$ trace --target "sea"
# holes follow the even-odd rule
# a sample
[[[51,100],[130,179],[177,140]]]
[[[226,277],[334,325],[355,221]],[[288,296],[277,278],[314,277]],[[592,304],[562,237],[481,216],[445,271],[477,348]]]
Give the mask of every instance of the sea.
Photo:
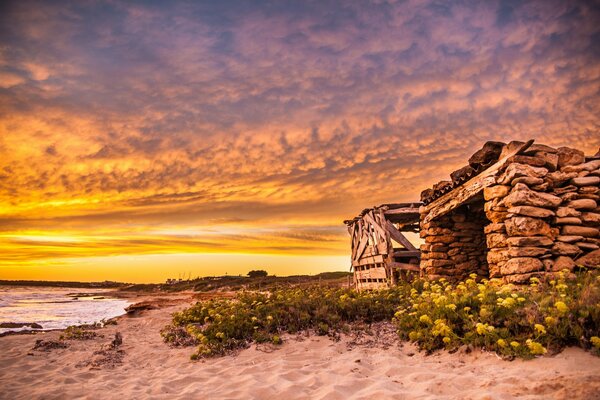
[[[120,315],[125,314],[125,308],[132,303],[123,299],[111,298],[105,289],[37,287],[0,286],[0,323],[16,323],[39,324],[42,329],[33,329],[29,326],[13,328],[0,328],[0,335],[10,331],[63,329],[73,325],[98,323]]]

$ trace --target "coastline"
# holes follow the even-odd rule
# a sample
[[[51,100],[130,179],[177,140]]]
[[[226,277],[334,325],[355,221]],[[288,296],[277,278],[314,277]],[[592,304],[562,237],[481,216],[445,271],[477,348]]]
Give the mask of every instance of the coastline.
[[[0,393],[1,399],[60,398],[79,398],[94,399],[118,396],[124,398],[192,398],[201,396],[215,399],[226,398],[270,398],[276,395],[291,399],[310,398],[324,399],[411,398],[429,398],[433,397],[491,399],[502,398],[561,399],[598,398],[600,391],[600,359],[579,348],[568,348],[556,355],[528,360],[503,361],[494,354],[480,351],[450,353],[442,351],[427,355],[419,351],[411,344],[387,337],[383,340],[363,335],[359,338],[343,335],[340,341],[313,335],[288,336],[284,344],[276,347],[255,345],[231,355],[198,361],[189,360],[193,348],[171,348],[162,341],[159,330],[171,320],[171,314],[196,301],[192,293],[161,294],[143,293],[124,293],[135,303],[148,302],[156,308],[115,317],[117,324],[95,330],[98,336],[90,340],[68,340],[68,348],[48,351],[32,350],[37,340],[57,340],[62,331],[42,332],[31,335],[13,335],[0,338],[0,379],[3,389]],[[121,362],[94,364],[99,350],[108,349],[117,331],[122,335],[122,343],[119,347]]]

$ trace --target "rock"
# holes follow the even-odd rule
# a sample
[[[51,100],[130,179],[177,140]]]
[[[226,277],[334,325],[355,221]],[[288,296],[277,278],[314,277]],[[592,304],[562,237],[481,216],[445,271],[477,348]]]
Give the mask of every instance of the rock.
[[[561,171],[554,171],[556,172],[547,173],[546,178],[551,180],[553,183],[555,187],[560,186],[571,179],[577,177],[577,173],[575,172],[571,172],[569,173]]]
[[[576,199],[578,200],[573,200],[569,202],[566,206],[569,207],[579,210],[594,210],[597,206],[597,202],[591,199]]]
[[[586,251],[595,250],[600,248],[600,246],[594,243],[582,242],[576,242],[578,243],[574,243],[583,251]]]
[[[517,163],[513,163],[508,165],[508,166],[502,175],[498,178],[497,183],[502,184],[510,184],[515,178],[524,177],[531,177],[542,178],[548,174],[548,169],[540,167],[535,167],[523,164]]]
[[[508,252],[508,256],[512,258],[517,257],[538,257],[549,253],[549,249],[541,247],[509,247]]]
[[[544,182],[543,184],[532,186],[531,187],[532,190],[540,192],[546,192],[550,189],[550,185],[548,183]]]
[[[423,263],[425,268],[429,268],[446,267],[454,264],[452,261],[448,260],[443,260],[432,259],[428,260],[425,260]]]
[[[153,304],[149,302],[140,302],[131,305],[125,308],[126,313],[129,314],[136,314],[142,311],[148,310],[152,310],[158,308]]]
[[[581,164],[585,162],[585,156],[583,152],[579,150],[571,148],[565,147],[560,147],[557,152],[558,156],[558,167],[561,168],[565,166]]]
[[[489,221],[493,223],[502,223],[507,217],[507,212],[493,211],[488,211],[487,213],[486,211],[486,216]]]
[[[420,197],[421,201],[427,204],[428,203],[433,199],[434,192],[433,189],[429,188],[424,190],[423,190],[420,195]]]
[[[599,191],[600,193],[600,189],[599,187],[591,186],[586,186],[584,187],[580,187],[579,189],[579,193],[584,194],[597,194]]]
[[[515,206],[517,207],[512,207],[508,209],[508,214],[515,214],[533,217],[540,218],[545,218],[550,217],[556,215],[553,211],[546,209],[537,207],[529,206]]]
[[[600,167],[600,160],[593,160],[582,164],[569,166],[565,166],[562,170],[569,173],[572,172],[576,172],[587,171],[592,172],[599,169]]]
[[[511,185],[515,185],[518,183],[522,183],[527,185],[528,186],[532,186],[539,185],[543,183],[544,183],[544,179],[535,177],[527,176],[523,176],[514,179],[511,181]]]
[[[489,141],[484,144],[482,148],[476,152],[468,160],[470,167],[477,168],[482,165],[488,165],[498,160],[501,153],[505,145],[504,143],[500,142]]]
[[[487,202],[487,200],[492,200],[492,199],[505,197],[510,192],[511,186],[497,185],[494,186],[486,187],[483,192],[484,194],[484,198]]]
[[[507,161],[507,162],[512,163],[517,163],[524,164],[536,167],[542,167],[546,164],[545,160],[537,157],[531,156],[519,155],[515,155],[510,157]]]
[[[33,329],[43,329],[43,328],[40,324],[36,323],[26,323],[6,322],[2,322],[4,323],[0,323],[0,328],[10,329],[15,328],[20,328],[29,327]]]
[[[549,208],[556,208],[562,203],[562,199],[556,196],[550,194],[533,191],[525,186],[526,185],[520,186],[519,185],[514,188],[519,188],[519,190],[514,190],[504,199],[504,203],[510,208],[511,207],[524,205],[525,206],[531,206]]]
[[[487,254],[487,259],[488,263],[491,263],[496,264],[503,261],[507,261],[509,259],[508,252],[506,249],[490,249]]]
[[[538,247],[545,247],[550,246],[554,243],[552,239],[544,236],[531,236],[529,237],[510,237],[505,240],[507,244],[512,247],[525,247],[529,246]]]
[[[552,233],[550,225],[544,221],[540,219],[528,217],[513,217],[505,221],[506,230],[509,236],[552,236]]]
[[[551,250],[553,254],[558,255],[562,255],[573,256],[579,254],[581,251],[578,246],[558,241],[553,245]]]
[[[572,235],[568,236],[560,235],[555,239],[558,241],[568,243],[574,243],[582,240],[585,238],[582,236],[576,236]]]
[[[600,250],[595,250],[577,259],[577,264],[582,265],[586,267],[592,268],[596,268],[600,267]]]
[[[543,160],[544,161],[544,165],[542,165],[550,171],[556,171],[556,170],[558,166],[558,155],[554,153],[544,152],[536,152],[534,155],[535,157]]]
[[[576,186],[580,187],[589,186],[596,186],[600,184],[600,177],[594,176],[586,176],[584,177],[578,177],[571,179],[571,183]]]
[[[571,201],[576,200],[580,198],[579,194],[575,192],[570,192],[572,193],[566,193],[559,196],[562,200],[562,202],[566,204],[567,203]]]
[[[576,209],[568,207],[559,207],[556,212],[556,216],[559,217],[579,217],[581,214],[581,212],[576,210]]]
[[[581,214],[581,220],[584,222],[592,224],[600,224],[600,215],[599,213],[585,212]]]
[[[582,223],[581,219],[580,219],[576,217],[564,217],[560,218],[556,218],[555,220],[555,224],[560,225],[581,225]]]
[[[553,271],[557,271],[555,272],[561,271],[565,269],[572,271],[575,266],[575,263],[571,257],[565,256],[558,256],[554,261]]]
[[[515,284],[524,284],[529,283],[531,278],[536,277],[540,277],[541,274],[538,272],[533,272],[535,273],[522,274],[508,275],[503,277],[503,281],[506,283]]]
[[[591,237],[591,238],[599,236],[599,232],[597,228],[587,227],[582,226],[564,225],[561,230],[561,235],[571,235],[587,237]]]
[[[487,247],[491,249],[494,248],[500,248],[507,247],[507,237],[505,234],[499,233],[494,233],[486,235],[486,239]]]
[[[516,257],[508,260],[500,269],[502,275],[522,274],[532,272],[543,270],[543,265],[541,261],[536,258],[524,257]]]
[[[454,242],[454,237],[451,235],[443,235],[439,236],[427,236],[425,239],[426,243],[442,243],[449,244],[453,242]]]
[[[561,195],[570,192],[577,192],[579,188],[573,185],[569,185],[564,187],[554,189],[554,194],[557,195]]]
[[[523,150],[523,154],[530,155],[532,155],[538,152],[543,152],[553,154],[557,154],[558,150],[549,146],[543,144],[533,143],[529,148],[524,151]]]
[[[487,234],[497,232],[502,233],[506,232],[504,223],[492,223],[487,225],[484,229],[484,233]]]
[[[458,186],[472,177],[477,174],[476,173],[475,169],[469,165],[461,168],[451,173],[450,175],[453,186]]]

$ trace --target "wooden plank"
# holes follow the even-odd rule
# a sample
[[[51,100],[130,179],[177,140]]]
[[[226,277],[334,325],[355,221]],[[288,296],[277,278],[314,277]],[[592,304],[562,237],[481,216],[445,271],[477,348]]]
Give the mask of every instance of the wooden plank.
[[[381,267],[375,267],[377,268],[373,268],[367,269],[363,271],[356,271],[357,279],[387,279],[386,271],[385,268]]]
[[[354,260],[357,260],[361,258],[364,251],[369,242],[367,234],[363,234],[363,235],[360,240],[358,248]]]
[[[359,266],[373,264],[379,263],[383,263],[384,261],[384,257],[380,255],[376,255],[376,256],[365,257],[358,260],[353,261],[353,266]]]
[[[406,270],[418,272],[420,272],[420,268],[418,264],[413,264],[396,262],[392,262],[391,265],[392,268]]]
[[[435,218],[446,214],[462,204],[469,199],[481,192],[484,188],[495,184],[495,175],[504,165],[509,158],[527,149],[533,143],[533,139],[525,143],[511,148],[507,147],[506,153],[494,164],[479,174],[462,185],[445,194],[426,206],[422,206],[420,209],[421,214],[426,214],[421,223],[427,223]]]
[[[400,231],[396,229],[396,228],[391,222],[387,221],[385,226],[387,231],[393,240],[404,246],[407,250],[411,250],[412,251],[417,250],[412,243],[405,238]]]
[[[407,251],[401,250],[399,251],[395,251],[394,253],[394,257],[398,257],[409,258],[417,257],[420,258],[421,254],[422,253],[418,250],[412,251]]]
[[[375,220],[372,214],[373,213],[369,213],[364,216],[364,219],[369,222],[372,227],[379,235],[382,239],[385,239],[385,231]]]

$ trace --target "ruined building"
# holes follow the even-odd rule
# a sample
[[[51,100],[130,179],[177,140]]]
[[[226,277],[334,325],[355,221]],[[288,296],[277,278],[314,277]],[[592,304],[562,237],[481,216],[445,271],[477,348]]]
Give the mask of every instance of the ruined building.
[[[450,180],[440,182],[421,193],[421,203],[388,204],[364,210],[357,218],[345,221],[352,238],[352,265],[355,285],[359,289],[384,287],[412,274],[434,279],[443,277],[453,280],[462,279],[474,272],[482,277],[501,278],[507,282],[518,283],[528,282],[529,278],[564,269],[572,270],[578,265],[593,267],[600,266],[600,154],[586,157],[581,151],[566,147],[556,148],[531,142],[518,142],[504,143],[488,142],[470,158],[468,165],[450,174]],[[418,251],[401,233],[417,230],[424,242]]]

